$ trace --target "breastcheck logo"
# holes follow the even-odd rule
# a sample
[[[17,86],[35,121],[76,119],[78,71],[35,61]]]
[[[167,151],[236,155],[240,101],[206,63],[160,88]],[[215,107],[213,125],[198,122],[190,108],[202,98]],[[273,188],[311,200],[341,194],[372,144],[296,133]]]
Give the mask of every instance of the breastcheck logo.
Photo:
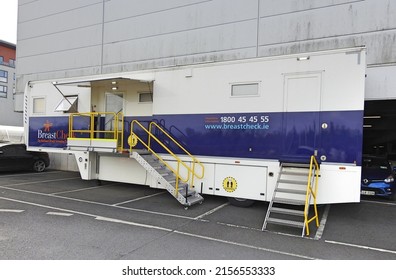
[[[63,129],[53,130],[53,123],[48,120],[46,120],[42,127],[42,129],[38,129],[37,132],[37,139],[39,143],[66,143],[67,139],[67,133]]]
[[[50,129],[53,125],[53,123],[52,123],[47,120],[46,121],[43,125],[44,131],[45,132],[50,132]]]

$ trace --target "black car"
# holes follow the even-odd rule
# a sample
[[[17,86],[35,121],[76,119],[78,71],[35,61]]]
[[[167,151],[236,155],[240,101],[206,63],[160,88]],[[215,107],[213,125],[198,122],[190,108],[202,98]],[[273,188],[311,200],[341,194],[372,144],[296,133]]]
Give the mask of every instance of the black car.
[[[4,143],[0,143],[0,171],[11,171],[28,170],[32,170],[36,172],[41,172],[45,170],[49,166],[50,162],[49,156],[46,152],[27,151],[25,144]]]

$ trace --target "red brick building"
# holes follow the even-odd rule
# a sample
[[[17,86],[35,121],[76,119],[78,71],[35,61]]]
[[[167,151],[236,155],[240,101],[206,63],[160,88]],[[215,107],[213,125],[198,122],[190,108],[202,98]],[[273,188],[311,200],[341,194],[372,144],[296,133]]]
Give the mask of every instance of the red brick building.
[[[0,40],[0,125],[23,126],[22,119],[22,112],[15,112],[15,104],[14,99],[16,79],[15,76],[15,70],[16,62],[15,64],[16,52],[16,45],[5,41]]]

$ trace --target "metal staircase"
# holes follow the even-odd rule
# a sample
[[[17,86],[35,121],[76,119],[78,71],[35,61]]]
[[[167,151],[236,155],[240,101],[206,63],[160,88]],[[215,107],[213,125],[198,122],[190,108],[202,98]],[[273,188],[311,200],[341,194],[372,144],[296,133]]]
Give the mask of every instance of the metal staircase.
[[[276,225],[286,227],[298,228],[302,230],[302,237],[305,234],[309,235],[309,222],[315,220],[318,227],[319,225],[316,203],[316,196],[319,173],[319,167],[314,156],[311,156],[311,164],[289,163],[281,163],[280,170],[272,199],[269,205],[263,225],[262,230],[266,230],[269,225]],[[312,218],[308,218],[310,206],[312,202],[315,213]]]
[[[138,163],[148,171],[159,182],[164,186],[166,190],[180,202],[186,208],[195,204],[200,203],[204,200],[202,196],[195,191],[189,184],[183,182],[179,183],[177,178],[175,174],[168,167],[149,151],[143,151],[138,152],[134,151],[131,155],[132,158],[136,159]]]
[[[204,176],[204,166],[198,159],[193,156],[158,124],[152,121],[147,128],[135,119],[131,124],[131,135],[128,140],[130,147],[130,157],[133,158],[155,178],[173,196],[187,209],[190,206],[198,203],[202,203],[203,197],[194,190],[194,178],[202,179]],[[178,155],[170,149],[173,145],[178,151],[183,153],[183,155]],[[172,160],[164,160],[164,155]],[[139,146],[144,149],[135,149]]]

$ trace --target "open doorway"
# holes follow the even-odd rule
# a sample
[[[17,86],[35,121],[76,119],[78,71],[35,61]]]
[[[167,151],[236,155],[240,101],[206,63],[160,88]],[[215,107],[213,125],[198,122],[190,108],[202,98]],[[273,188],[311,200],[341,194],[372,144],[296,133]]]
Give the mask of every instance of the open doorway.
[[[363,153],[366,154],[381,156],[386,157],[392,161],[396,161],[396,100],[376,100],[374,101],[366,101],[365,104],[363,137]]]

